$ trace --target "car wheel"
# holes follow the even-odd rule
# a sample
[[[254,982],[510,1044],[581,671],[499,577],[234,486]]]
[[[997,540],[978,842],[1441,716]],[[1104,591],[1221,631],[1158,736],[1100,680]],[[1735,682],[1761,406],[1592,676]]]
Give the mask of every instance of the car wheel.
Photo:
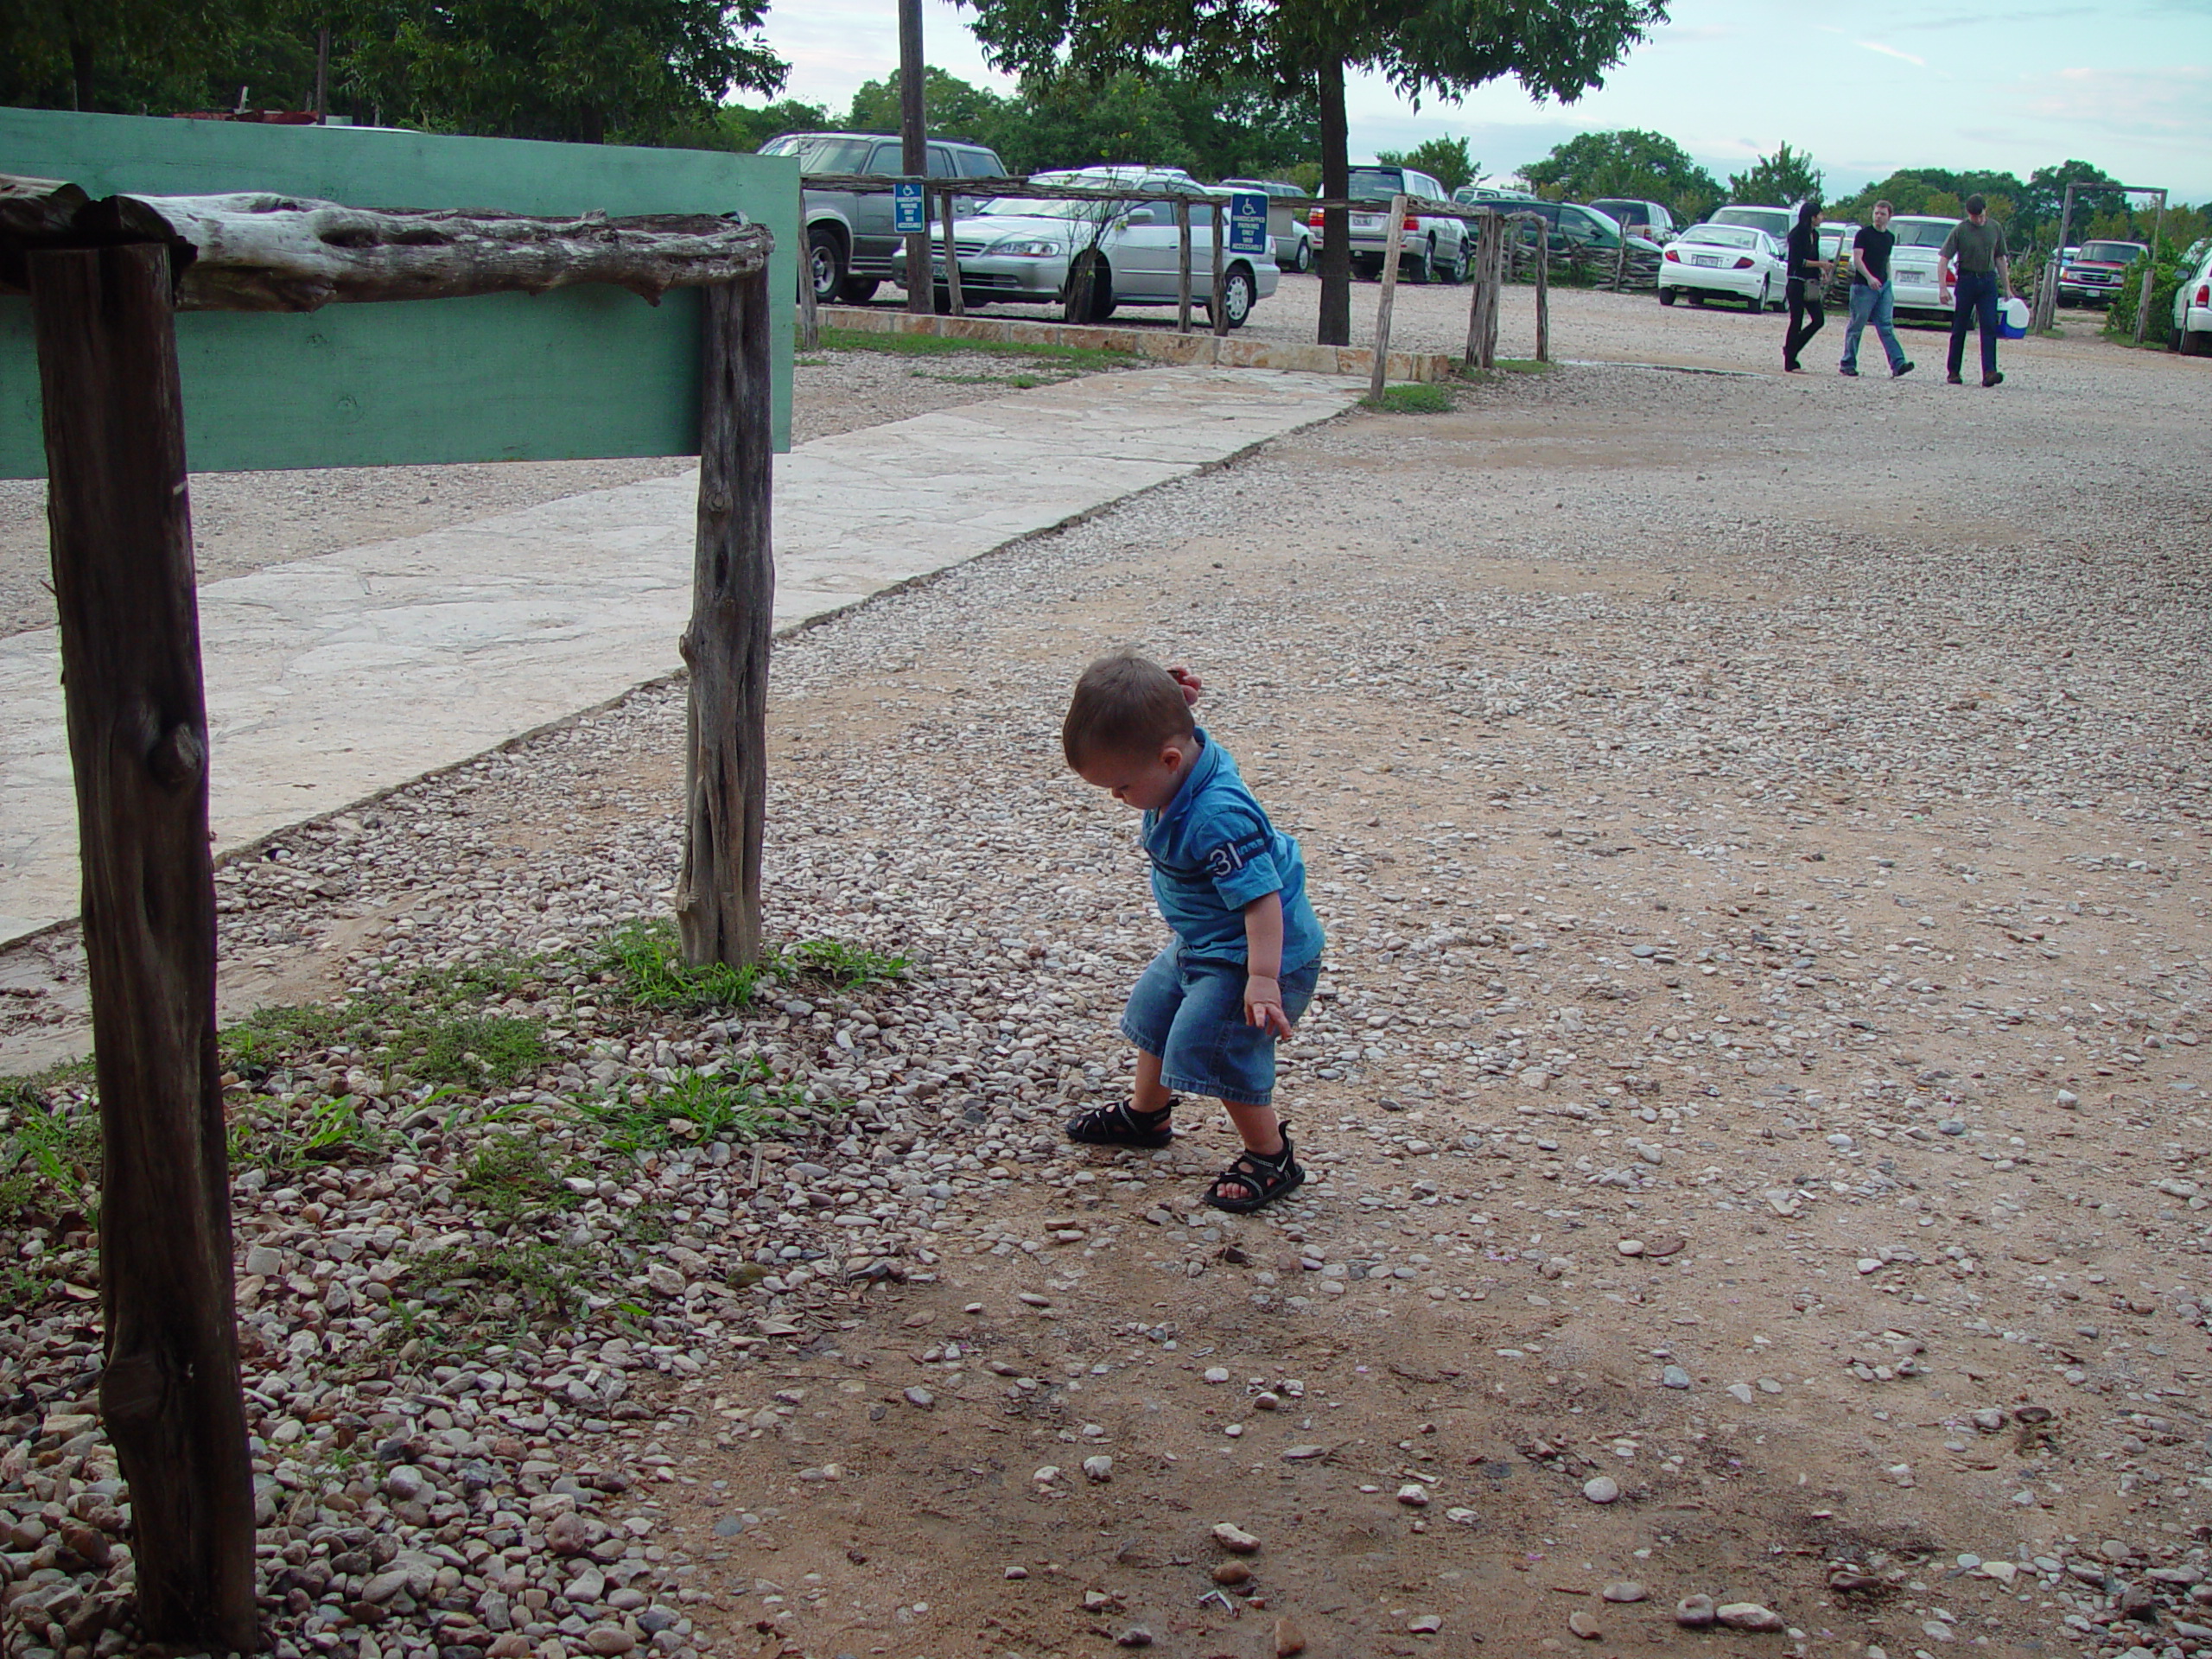
[[[1662,286],[1657,289],[1659,302],[1662,306],[1672,307],[1677,302],[1677,289]]]
[[[1433,266],[1433,245],[1426,253],[1402,250],[1400,270],[1401,280],[1411,285],[1422,285],[1429,283]]]
[[[2183,333],[2180,337],[2181,340],[2180,350],[2183,355],[2199,357],[2212,357],[2212,330],[2197,330]]]
[[[1301,236],[1297,240],[1293,262],[1293,270],[1299,273],[1306,273],[1311,270],[1313,263],[1310,237]]]
[[[858,276],[849,276],[837,286],[836,297],[842,302],[852,304],[865,304],[874,296],[880,285],[880,279]]]
[[[1763,314],[1770,308],[1771,295],[1771,277],[1763,278],[1761,289],[1756,300],[1751,302],[1750,307],[1755,313]]]
[[[808,232],[810,268],[817,304],[828,303],[838,296],[840,288],[847,279],[845,255],[841,238],[828,226],[815,226]]]
[[[1688,296],[1690,304],[1693,308],[1702,308],[1706,302],[1706,295],[1701,290],[1691,289]]]
[[[1228,328],[1232,330],[1243,327],[1249,319],[1255,299],[1255,288],[1251,274],[1241,266],[1224,273],[1223,290],[1223,306]],[[1211,321],[1211,309],[1210,303],[1206,308]]]

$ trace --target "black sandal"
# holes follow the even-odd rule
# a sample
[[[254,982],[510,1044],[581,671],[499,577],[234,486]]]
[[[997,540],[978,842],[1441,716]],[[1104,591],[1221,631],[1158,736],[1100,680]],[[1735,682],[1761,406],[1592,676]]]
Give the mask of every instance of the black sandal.
[[[1065,1127],[1068,1140],[1079,1144],[1155,1149],[1169,1147],[1173,1139],[1170,1116],[1179,1100],[1172,1096],[1166,1106],[1152,1114],[1139,1113],[1125,1101],[1086,1110],[1069,1119]]]
[[[1286,1126],[1282,1132],[1283,1145],[1279,1154],[1269,1155],[1245,1150],[1212,1181],[1204,1197],[1206,1205],[1230,1214],[1251,1213],[1296,1189],[1305,1180],[1305,1172],[1294,1158],[1292,1142]],[[1242,1190],[1238,1197],[1224,1192],[1224,1186]]]

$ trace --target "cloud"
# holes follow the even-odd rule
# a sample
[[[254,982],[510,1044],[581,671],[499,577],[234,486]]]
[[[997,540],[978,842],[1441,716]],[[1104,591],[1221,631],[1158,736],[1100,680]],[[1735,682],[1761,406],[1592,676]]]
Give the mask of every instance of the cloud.
[[[1891,57],[1924,69],[1928,65],[1924,58],[1884,43],[1872,41],[1860,41],[1854,43],[1864,49]]]
[[[2177,66],[2158,69],[2069,68],[2021,79],[2024,111],[2048,121],[2074,124],[2131,137],[2183,141],[2212,147],[2212,66]]]

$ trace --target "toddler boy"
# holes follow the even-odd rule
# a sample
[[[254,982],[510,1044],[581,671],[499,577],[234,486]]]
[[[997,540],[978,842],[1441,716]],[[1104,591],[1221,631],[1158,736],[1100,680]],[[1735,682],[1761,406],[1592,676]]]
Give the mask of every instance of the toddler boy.
[[[1201,688],[1196,677],[1125,652],[1095,661],[1078,679],[1063,728],[1066,761],[1085,780],[1143,813],[1142,842],[1153,864],[1153,893],[1176,939],[1144,970],[1129,997],[1122,1030],[1140,1050],[1133,1100],[1080,1112],[1066,1124],[1069,1139],[1083,1144],[1156,1148],[1170,1144],[1176,1090],[1216,1096],[1227,1109],[1245,1150],[1208,1185],[1205,1201],[1225,1212],[1249,1213],[1294,1190],[1305,1179],[1286,1128],[1272,1108],[1275,1040],[1288,1037],[1316,988],[1323,937],[1307,896],[1299,844],[1274,829],[1226,751],[1194,722],[1191,711]]]

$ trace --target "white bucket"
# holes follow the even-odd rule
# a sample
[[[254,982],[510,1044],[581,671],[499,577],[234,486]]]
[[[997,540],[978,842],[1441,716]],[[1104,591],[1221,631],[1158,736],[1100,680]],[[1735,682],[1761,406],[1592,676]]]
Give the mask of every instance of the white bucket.
[[[2015,296],[2003,302],[1999,308],[1999,334],[2001,338],[2011,340],[2024,339],[2027,334],[2031,315],[2029,305],[2024,299]]]

